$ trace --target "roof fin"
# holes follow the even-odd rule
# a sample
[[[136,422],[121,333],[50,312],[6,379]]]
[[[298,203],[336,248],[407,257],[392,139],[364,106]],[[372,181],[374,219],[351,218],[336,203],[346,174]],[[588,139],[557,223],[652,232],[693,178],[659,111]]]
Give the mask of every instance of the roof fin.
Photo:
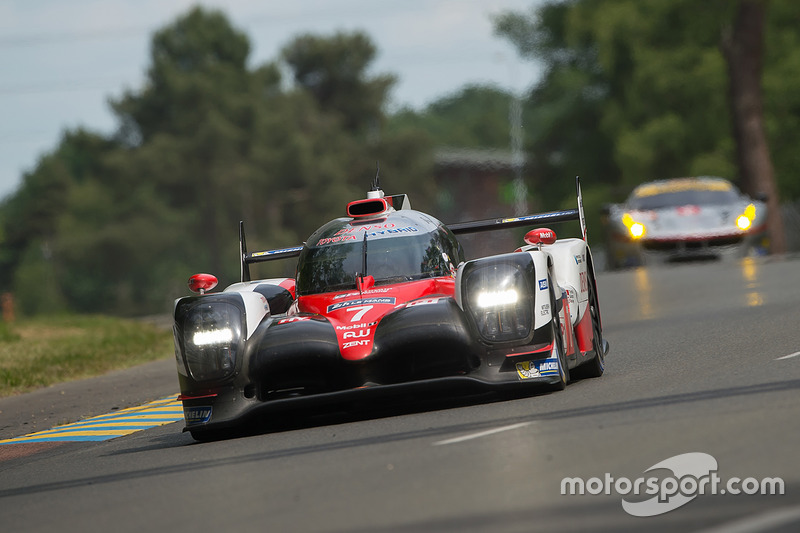
[[[376,174],[374,179],[372,183],[372,187],[367,194],[367,198],[370,199],[383,198],[385,193],[381,190],[379,180],[379,173],[380,171],[379,162],[376,161]]]

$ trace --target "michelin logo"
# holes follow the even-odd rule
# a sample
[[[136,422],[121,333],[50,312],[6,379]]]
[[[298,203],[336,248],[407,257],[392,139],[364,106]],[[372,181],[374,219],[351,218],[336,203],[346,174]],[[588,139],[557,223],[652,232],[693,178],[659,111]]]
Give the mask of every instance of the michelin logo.
[[[211,419],[212,411],[212,407],[208,406],[203,406],[201,407],[190,407],[184,408],[184,415],[187,425],[191,425],[204,423]]]

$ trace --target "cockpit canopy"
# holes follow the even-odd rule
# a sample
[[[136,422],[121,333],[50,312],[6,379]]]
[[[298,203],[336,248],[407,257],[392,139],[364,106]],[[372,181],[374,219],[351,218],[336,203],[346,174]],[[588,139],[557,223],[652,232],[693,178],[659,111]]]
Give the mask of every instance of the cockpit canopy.
[[[355,289],[357,276],[372,276],[378,285],[452,275],[458,264],[464,260],[463,250],[453,234],[440,222],[420,212],[409,210],[403,210],[390,213],[384,217],[365,220],[346,218],[333,220],[315,232],[309,239],[299,256],[297,276],[297,294],[301,295]]]

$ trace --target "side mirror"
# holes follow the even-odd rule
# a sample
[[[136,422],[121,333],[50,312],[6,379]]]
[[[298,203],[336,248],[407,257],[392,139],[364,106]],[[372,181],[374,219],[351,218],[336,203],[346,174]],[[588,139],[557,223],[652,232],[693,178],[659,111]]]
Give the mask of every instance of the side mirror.
[[[188,283],[189,289],[200,294],[201,295],[217,286],[218,282],[217,278],[210,274],[200,273],[194,275],[189,279]]]

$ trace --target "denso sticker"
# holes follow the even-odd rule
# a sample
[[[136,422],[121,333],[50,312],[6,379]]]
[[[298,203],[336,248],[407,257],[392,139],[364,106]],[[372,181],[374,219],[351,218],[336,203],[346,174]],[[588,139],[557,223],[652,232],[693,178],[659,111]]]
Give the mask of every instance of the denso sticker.
[[[548,288],[548,286],[547,279],[539,279],[538,282],[539,290],[547,290]]]
[[[396,227],[396,224],[392,223],[386,223],[384,224],[360,225],[356,227],[348,227],[341,229],[334,234],[336,235],[347,234],[351,233],[360,232],[365,232],[378,230],[385,229],[392,229]]]
[[[199,406],[197,407],[184,407],[184,416],[187,425],[191,425],[205,423],[211,418],[212,412],[212,406]]]
[[[528,379],[537,378],[541,376],[540,372],[536,367],[534,361],[524,361],[526,362],[516,363],[516,369],[518,374],[521,379]]]
[[[396,302],[396,298],[392,297],[374,297],[368,298],[359,299],[336,303],[328,306],[327,308],[327,312],[331,312],[340,309],[357,305],[380,304],[387,304],[394,305]]]

